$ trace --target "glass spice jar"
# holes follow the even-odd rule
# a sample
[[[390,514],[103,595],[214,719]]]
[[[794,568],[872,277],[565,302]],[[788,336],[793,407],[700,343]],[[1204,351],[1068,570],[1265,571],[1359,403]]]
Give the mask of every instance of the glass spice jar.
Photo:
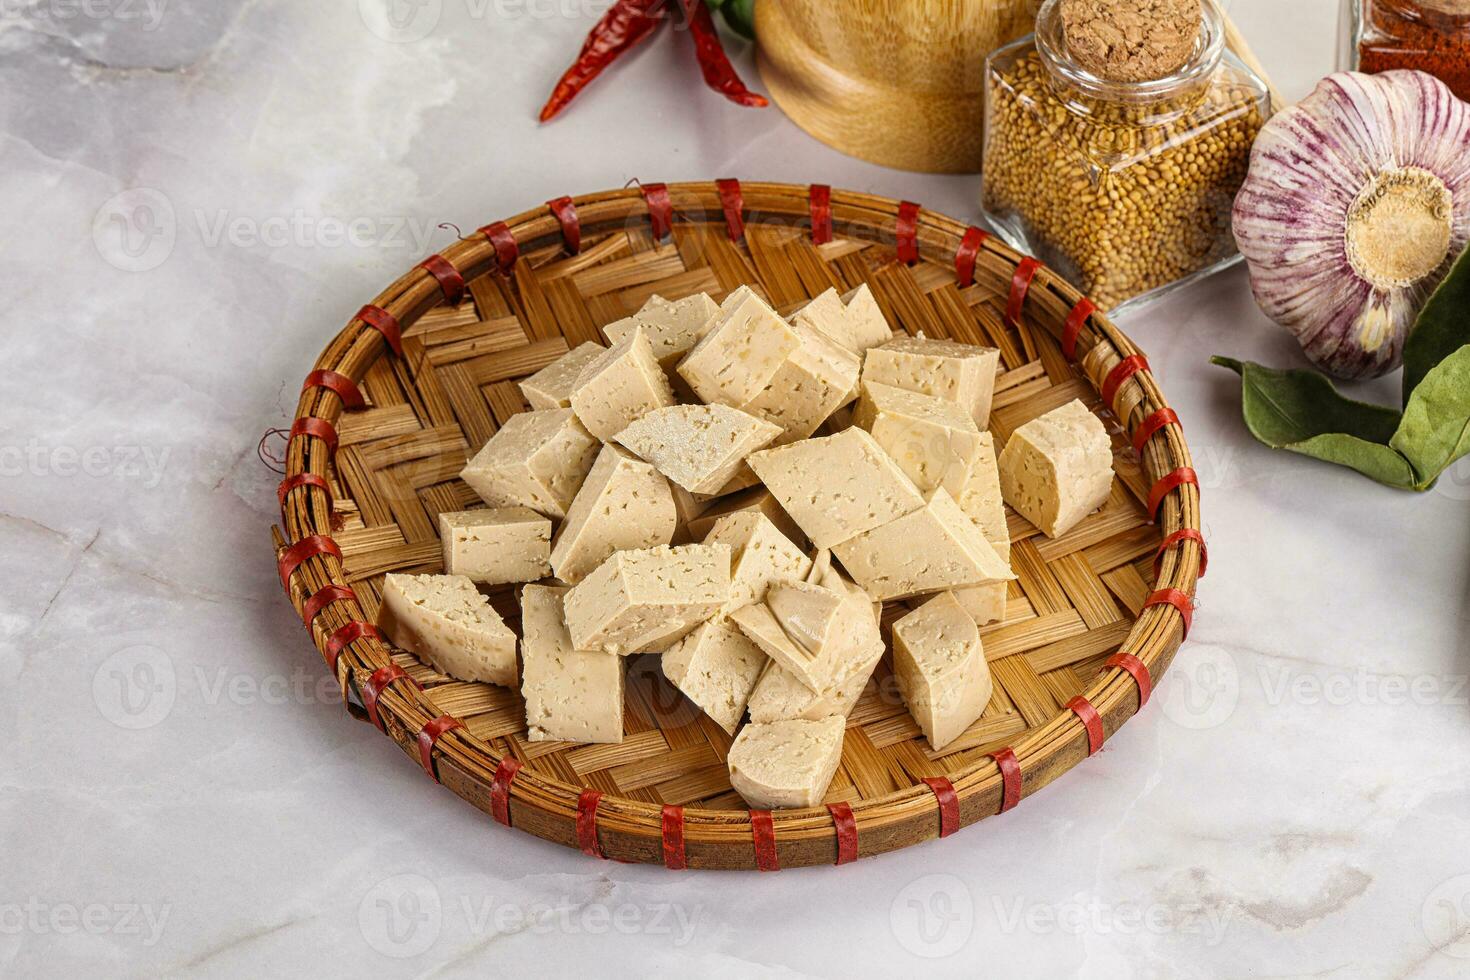
[[[1435,75],[1447,84],[1459,98],[1470,101],[1470,0],[1345,0],[1344,67],[1374,73],[1397,69],[1416,69]]]
[[[1226,48],[1224,18],[1214,0],[1203,0],[1201,30],[1187,63],[1165,77],[1139,82],[1110,81],[1086,70],[1068,50],[1058,0],[1047,0],[1039,13],[1035,34],[994,52],[987,62],[986,140],[981,197],[986,220],[1015,248],[1032,254],[1077,285],[1104,309],[1131,308],[1238,259],[1230,225],[1233,200],[1247,173],[1251,145],[1270,112],[1269,87]]]

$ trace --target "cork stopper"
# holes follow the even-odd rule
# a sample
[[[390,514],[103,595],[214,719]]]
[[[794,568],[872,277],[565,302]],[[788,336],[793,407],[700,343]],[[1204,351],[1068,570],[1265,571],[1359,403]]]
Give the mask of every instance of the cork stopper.
[[[1067,47],[1073,58],[1085,69],[1101,78],[1122,82],[1145,82],[1165,77],[1176,72],[1189,61],[1202,28],[1203,16],[1200,0],[1061,0],[1061,14]]]

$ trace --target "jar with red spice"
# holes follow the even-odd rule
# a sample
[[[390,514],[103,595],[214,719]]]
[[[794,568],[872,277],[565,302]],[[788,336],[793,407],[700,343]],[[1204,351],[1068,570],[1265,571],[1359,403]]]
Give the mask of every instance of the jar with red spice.
[[[1438,76],[1462,99],[1470,100],[1470,0],[1345,0],[1344,66],[1370,74],[1397,69],[1416,69]]]

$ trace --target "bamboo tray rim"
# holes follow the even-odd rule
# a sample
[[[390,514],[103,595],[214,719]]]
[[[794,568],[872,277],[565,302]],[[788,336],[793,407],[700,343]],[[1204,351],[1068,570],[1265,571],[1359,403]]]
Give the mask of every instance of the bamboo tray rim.
[[[959,806],[958,826],[946,826],[932,790],[921,783],[851,805],[864,856],[953,832],[1033,793],[1091,754],[1088,729],[1077,712],[1065,708],[1011,746],[1023,785],[1015,792],[994,760],[977,761],[949,775]],[[581,788],[527,768],[507,773],[501,757],[461,726],[428,742],[429,773],[478,807],[546,838],[576,847],[574,830]],[[977,230],[953,218],[875,194],[831,189],[831,219],[840,236],[893,246],[905,220],[922,261],[951,266]],[[334,666],[348,709],[363,718],[363,690],[373,672],[392,665],[389,649],[370,632],[344,641],[339,623],[366,620],[355,598],[307,624],[317,648]],[[490,230],[509,232],[522,256],[561,245],[564,230],[552,211],[538,206],[461,239],[438,254],[467,280],[499,273],[501,258]],[[1197,536],[1161,553],[1154,590],[1180,592],[1193,605],[1202,552],[1198,483],[1187,483],[1166,493],[1157,522],[1165,537],[1185,529]],[[666,807],[606,794],[596,811],[597,827],[604,835],[626,835],[613,858],[656,862]],[[1119,649],[1140,659],[1157,685],[1188,629],[1181,609],[1166,604],[1145,606]],[[736,866],[703,859],[723,847],[750,850],[753,830],[749,811],[681,808],[691,867]],[[737,183],[738,213],[746,225],[769,223],[810,230],[809,188],[797,185],[754,181]],[[1101,392],[1117,365],[1143,354],[1100,310],[1089,315],[1076,335],[1076,358],[1092,386]],[[424,692],[392,682],[375,698],[379,726],[410,755],[423,750],[423,727],[442,714]],[[359,381],[374,359],[393,355],[384,336],[358,316],[336,335],[313,366]],[[584,237],[650,220],[643,187],[626,187],[572,198]],[[1025,321],[1057,338],[1083,296],[1042,265],[1022,295]],[[385,289],[371,304],[391,314],[405,330],[445,297],[440,280],[418,265]],[[277,560],[291,544],[333,533],[326,495],[313,485],[284,497],[282,529],[275,536]],[[1109,736],[1142,707],[1139,685],[1128,671],[1104,668],[1084,693]],[[728,227],[726,181],[666,184],[675,220]],[[348,586],[340,559],[318,552],[300,561],[282,583],[299,614],[308,596],[325,585]],[[1147,441],[1141,460],[1151,483],[1193,466],[1181,427],[1169,423]],[[838,847],[833,815],[821,806],[772,814],[777,844],[825,840]],[[1137,400],[1118,419],[1131,436],[1144,419],[1169,407],[1146,362],[1118,388]],[[999,287],[1016,282],[1023,257],[994,236],[987,236],[974,254],[974,275]],[[286,480],[328,475],[329,449],[320,438],[294,438],[288,443]],[[334,425],[344,409],[338,396],[320,388],[303,388],[295,419],[319,418]]]

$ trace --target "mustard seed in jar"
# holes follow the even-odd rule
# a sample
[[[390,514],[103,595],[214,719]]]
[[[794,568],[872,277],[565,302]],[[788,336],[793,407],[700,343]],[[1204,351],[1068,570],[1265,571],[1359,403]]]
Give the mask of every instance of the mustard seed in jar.
[[[1069,0],[1048,0],[1039,14],[1036,34],[996,52],[987,63],[987,122],[982,205],[991,224],[1017,248],[1034,254],[1108,309],[1152,296],[1213,270],[1236,255],[1230,224],[1233,200],[1246,176],[1251,146],[1270,109],[1266,85],[1224,49],[1224,20],[1213,0],[1202,0],[1198,36],[1186,63],[1159,78],[1122,81],[1095,75],[1070,55],[1060,9]],[[1110,7],[1125,5],[1129,0],[1111,0]]]

